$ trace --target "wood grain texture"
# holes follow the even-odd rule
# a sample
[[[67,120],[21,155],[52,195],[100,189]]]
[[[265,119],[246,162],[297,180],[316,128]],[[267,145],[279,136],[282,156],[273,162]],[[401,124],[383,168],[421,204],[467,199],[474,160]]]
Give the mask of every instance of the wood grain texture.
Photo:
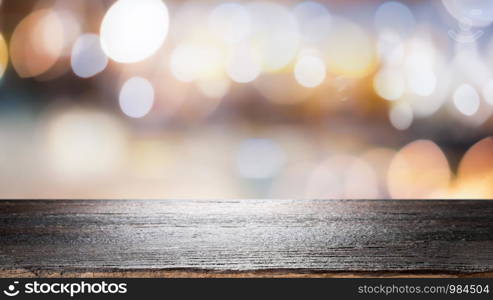
[[[493,276],[493,201],[373,201],[313,200],[309,201],[269,200],[195,201],[190,200],[138,201],[41,200],[37,201],[0,201],[0,276],[147,277],[153,276],[166,277],[224,276],[231,277],[254,276],[324,277],[371,276]]]

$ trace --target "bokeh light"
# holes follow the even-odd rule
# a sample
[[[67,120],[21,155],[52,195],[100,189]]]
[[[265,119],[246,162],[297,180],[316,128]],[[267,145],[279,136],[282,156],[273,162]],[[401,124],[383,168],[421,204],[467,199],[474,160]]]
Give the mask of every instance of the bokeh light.
[[[72,51],[71,60],[72,71],[78,76],[84,78],[89,78],[103,71],[106,67],[108,63],[108,59],[101,47],[99,36],[95,34],[84,34],[79,37],[75,43]]]
[[[462,22],[470,22],[471,25],[476,26],[488,26],[493,20],[493,2],[486,0],[442,0],[443,5],[447,10],[457,21]]]
[[[406,46],[404,40],[397,33],[390,31],[385,31],[378,34],[377,41],[377,50],[379,58],[384,68],[389,67],[393,67],[401,65],[404,59],[406,50],[405,47]]]
[[[453,98],[454,104],[458,111],[467,116],[471,116],[475,114],[478,110],[480,105],[480,98],[478,93],[474,87],[469,84],[462,84],[454,91]]]
[[[262,70],[261,62],[260,57],[252,48],[247,45],[243,44],[244,45],[237,46],[232,49],[229,59],[228,59],[226,72],[232,80],[238,83],[247,83],[252,81],[256,79],[260,74]]]
[[[170,63],[172,73],[175,78],[183,82],[190,82],[199,79],[207,79],[216,78],[223,74],[225,61],[223,53],[221,49],[211,44],[189,43],[177,45],[171,54]]]
[[[483,87],[482,91],[482,95],[488,104],[493,105],[493,80],[489,80]]]
[[[393,199],[400,199],[442,198],[447,195],[451,179],[451,173],[447,159],[441,149],[434,143],[428,140],[418,140],[407,145],[398,152],[393,159],[389,167],[387,180],[389,192]]]
[[[386,199],[389,195],[387,184],[387,179],[388,169],[393,158],[394,158],[396,151],[390,148],[380,147],[372,148],[368,150],[360,155],[361,159],[367,162],[373,169],[376,175],[377,180],[378,184],[378,197]]]
[[[119,123],[113,118],[100,112],[81,110],[70,110],[52,119],[47,129],[47,137],[48,143],[47,154],[56,174],[65,180],[70,180],[82,177],[88,178],[106,176],[117,168],[123,158],[125,146],[125,135]]]
[[[245,40],[251,32],[252,22],[249,13],[244,6],[238,3],[221,3],[210,13],[208,20],[208,24],[211,31],[223,39],[226,43],[238,43]]]
[[[489,137],[478,142],[467,151],[461,161],[458,170],[457,182],[452,196],[459,198],[477,198],[481,199],[493,197],[493,138]]]
[[[299,3],[293,8],[293,12],[298,22],[300,29],[301,37],[305,42],[315,44],[320,42],[330,34],[332,18],[327,7],[320,3],[312,1],[304,1]]]
[[[493,52],[490,1],[444,0],[435,5],[409,0],[367,2],[363,6],[349,1],[175,1],[157,0],[67,1],[35,1],[30,5],[15,1],[4,1],[0,11],[0,170],[0,197],[109,198],[213,198],[401,198],[491,198],[490,142],[493,109]]]
[[[260,55],[262,68],[267,72],[276,71],[286,66],[296,55],[300,42],[300,35],[297,21],[292,13],[286,8],[280,4],[269,2],[253,2],[246,5],[252,17],[252,33],[251,40]]]
[[[127,80],[122,87],[120,93],[119,97],[119,101],[120,107],[124,114],[130,117],[135,118],[139,118],[143,117],[149,113],[153,106],[155,94],[154,93],[154,89],[152,85],[149,81],[144,78],[138,77],[134,77]]]
[[[395,128],[399,130],[403,130],[408,129],[411,125],[413,121],[413,111],[411,107],[406,103],[399,103],[394,106],[391,109],[389,113],[389,118],[391,123]]]
[[[258,78],[254,83],[256,90],[265,98],[273,103],[285,105],[295,105],[303,102],[314,93],[314,89],[308,89],[301,86],[292,74],[265,74]]]
[[[409,53],[405,60],[404,65],[406,72],[408,87],[411,92],[419,96],[428,96],[432,95],[436,88],[437,84],[437,79],[434,70],[436,54],[432,44],[428,42],[416,39],[412,41],[409,47]]]
[[[55,11],[48,9],[42,9],[33,12],[22,20],[17,26],[12,36],[10,43],[10,52],[12,64],[17,73],[21,77],[34,77],[44,73],[54,66],[61,55],[64,47],[64,33],[63,24],[59,16]]]
[[[351,77],[362,77],[367,75],[373,71],[376,66],[376,48],[369,35],[363,28],[349,20],[341,18],[334,18],[332,28],[329,36],[326,40],[326,49],[324,49],[327,56],[328,71],[336,75]]]
[[[62,25],[63,31],[63,39],[62,54],[61,54],[63,58],[70,56],[72,51],[72,47],[76,40],[81,34],[81,16],[77,14],[71,7],[71,5],[76,8],[77,4],[74,0],[72,4],[68,3],[62,4],[62,2],[55,2],[53,9]]]
[[[230,82],[228,79],[224,78],[217,78],[215,79],[210,79],[200,80],[198,81],[198,85],[199,89],[205,97],[212,98],[220,99],[224,97],[228,91],[230,87]]]
[[[492,175],[493,169],[493,165],[491,164],[493,161],[493,138],[489,137],[480,141],[471,147],[464,156],[460,164],[458,171],[458,176],[459,180],[470,180],[474,178],[485,178]]]
[[[2,34],[0,34],[0,79],[1,79],[7,68],[8,64],[8,48],[5,40]]]
[[[320,58],[316,56],[310,55],[302,55],[298,60],[295,66],[294,75],[296,79],[302,86],[310,88],[315,87],[321,84],[324,80],[326,76],[326,69],[324,61]]]
[[[338,155],[332,157],[325,161],[316,168],[311,175],[307,184],[306,197],[312,199],[371,199],[378,196],[378,182],[376,174],[374,170],[368,163],[361,159],[347,155]]]
[[[377,30],[381,32],[385,32],[390,31],[399,34],[403,36],[407,36],[411,35],[414,29],[416,22],[413,14],[409,8],[404,4],[400,2],[390,1],[381,4],[378,8],[375,14],[375,18],[374,22]]]
[[[129,0],[117,0],[107,12],[101,25],[101,41],[104,52],[112,59],[118,62],[125,63],[133,63],[145,59],[155,53],[163,44],[168,32],[169,22],[168,11],[166,5],[160,0],[143,0],[139,1]]]
[[[413,69],[408,71],[408,86],[412,92],[419,96],[428,96],[432,95],[436,88],[437,83],[437,79],[435,73],[431,70],[427,70],[419,69],[421,70]]]
[[[392,101],[400,98],[404,95],[405,89],[405,79],[402,73],[397,70],[388,69],[384,69],[379,72],[375,77],[373,82],[374,88],[377,94],[384,99]]]
[[[170,64],[172,73],[175,78],[183,82],[190,82],[196,79],[196,65],[202,63],[198,57],[197,53],[198,51],[193,46],[187,45],[178,45],[174,50],[171,56],[171,60]]]

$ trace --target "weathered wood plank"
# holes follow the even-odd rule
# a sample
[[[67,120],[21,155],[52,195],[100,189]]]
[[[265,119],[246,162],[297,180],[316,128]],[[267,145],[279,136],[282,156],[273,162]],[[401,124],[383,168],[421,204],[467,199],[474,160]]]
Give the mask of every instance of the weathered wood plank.
[[[292,201],[288,200],[170,201],[47,201],[0,201],[0,276],[54,275],[109,276],[180,276],[184,274],[203,276],[246,276],[268,274],[303,276],[311,275],[328,276],[410,275],[417,274],[442,275],[493,274],[493,201],[344,201],[332,200]]]

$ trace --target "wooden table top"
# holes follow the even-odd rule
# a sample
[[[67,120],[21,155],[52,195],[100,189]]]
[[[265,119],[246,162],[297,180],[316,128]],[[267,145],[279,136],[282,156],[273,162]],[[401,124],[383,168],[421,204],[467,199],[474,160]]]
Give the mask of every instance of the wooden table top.
[[[287,277],[418,276],[474,276],[493,277],[493,201],[425,200],[421,201],[361,200],[232,200],[226,201],[194,200],[36,200],[2,200],[0,204],[0,277],[54,276],[59,277],[193,277],[197,276],[258,277]]]

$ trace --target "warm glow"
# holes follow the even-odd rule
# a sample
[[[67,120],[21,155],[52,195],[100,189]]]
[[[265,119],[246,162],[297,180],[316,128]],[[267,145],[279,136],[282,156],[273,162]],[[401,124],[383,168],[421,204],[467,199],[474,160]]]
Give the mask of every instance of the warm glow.
[[[171,72],[176,79],[185,82],[189,82],[200,79],[215,79],[221,76],[224,72],[225,59],[223,51],[218,47],[212,44],[196,42],[197,43],[184,43],[177,46],[172,53],[170,59]]]
[[[234,81],[238,83],[246,83],[250,82],[254,80],[260,75],[261,71],[261,61],[259,55],[247,44],[241,44],[233,48],[227,63],[227,67],[226,71],[230,78]]]
[[[493,197],[493,138],[489,137],[480,141],[470,148],[463,157],[460,163],[458,170],[457,182],[455,187],[453,196],[467,198],[489,198]]]
[[[265,74],[258,78],[254,83],[255,88],[260,92],[260,94],[270,101],[277,104],[290,105],[302,102],[307,99],[310,95],[314,93],[315,89],[310,89],[304,88],[297,82],[295,77],[291,74]]]
[[[362,154],[360,158],[367,162],[374,170],[378,180],[378,186],[379,192],[378,197],[383,198],[388,198],[387,183],[387,177],[388,169],[392,160],[395,155],[396,151],[392,149],[388,148],[373,148]]]
[[[249,198],[279,197],[296,199],[313,198],[493,198],[493,138],[481,140],[493,131],[493,0],[471,0],[409,1],[225,0],[203,1],[137,0],[69,1],[57,0],[3,1],[0,14],[0,197],[82,198],[179,197],[203,198],[211,196]]]
[[[75,110],[63,113],[53,119],[48,129],[48,154],[55,171],[65,180],[73,178],[98,176],[110,174],[116,169],[121,161],[125,145],[125,140],[123,132],[118,122],[109,116],[102,113],[90,111]]]
[[[253,30],[252,31],[251,41],[260,54],[262,67],[264,71],[268,72],[277,71],[286,66],[296,55],[300,42],[300,37],[298,24],[293,14],[283,6],[277,3],[263,2],[253,2],[246,5],[252,17]]]
[[[201,63],[201,61],[198,57],[198,50],[191,45],[183,44],[177,46],[173,51],[171,55],[170,62],[171,71],[174,77],[178,80],[185,82],[191,82],[197,78],[197,72],[195,66]]]
[[[57,61],[60,57],[64,48],[64,30],[62,21],[56,12],[48,9],[43,9],[35,11],[22,20],[17,26],[12,36],[10,46],[10,51],[12,63],[14,68],[20,77],[34,77],[44,73],[54,66]]]
[[[134,63],[145,59],[154,54],[163,44],[168,32],[169,22],[168,11],[166,5],[160,0],[118,0],[107,12],[101,25],[101,37],[102,47],[105,53],[112,59],[118,62],[125,63]]]
[[[403,75],[399,70],[389,69],[384,69],[377,73],[374,79],[373,85],[376,92],[379,96],[387,100],[391,101],[396,100],[400,98],[404,95],[405,89],[405,80]]]
[[[226,78],[218,78],[216,79],[209,79],[199,80],[197,83],[199,89],[204,96],[209,98],[220,99],[224,97],[228,91],[230,87],[230,81]]]
[[[215,8],[210,14],[208,20],[209,29],[227,43],[237,43],[246,39],[251,31],[251,18],[248,11],[244,7],[244,6],[238,3],[222,3]]]
[[[360,26],[346,19],[338,18],[334,20],[331,32],[326,42],[326,51],[328,67],[329,72],[338,75],[349,77],[362,77],[367,75],[374,70],[376,63],[376,51],[375,46],[368,33],[363,30]]]
[[[8,48],[5,40],[3,36],[0,33],[0,79],[2,78],[3,74],[4,74],[8,64]]]
[[[325,161],[313,171],[308,181],[306,191],[306,197],[312,199],[370,199],[378,197],[378,179],[374,169],[364,160],[354,157],[346,155],[338,155],[332,157]]]
[[[425,140],[418,140],[407,145],[398,152],[393,159],[390,165],[387,177],[388,190],[393,199],[399,199],[439,198],[446,196],[449,188],[451,177],[451,173],[448,162],[443,152],[436,144],[431,141]]]
[[[312,88],[317,86],[321,84],[324,80],[326,76],[326,69],[325,64],[322,59],[316,56],[308,55],[303,55],[297,62],[295,66],[294,75],[299,84],[305,87]]]

